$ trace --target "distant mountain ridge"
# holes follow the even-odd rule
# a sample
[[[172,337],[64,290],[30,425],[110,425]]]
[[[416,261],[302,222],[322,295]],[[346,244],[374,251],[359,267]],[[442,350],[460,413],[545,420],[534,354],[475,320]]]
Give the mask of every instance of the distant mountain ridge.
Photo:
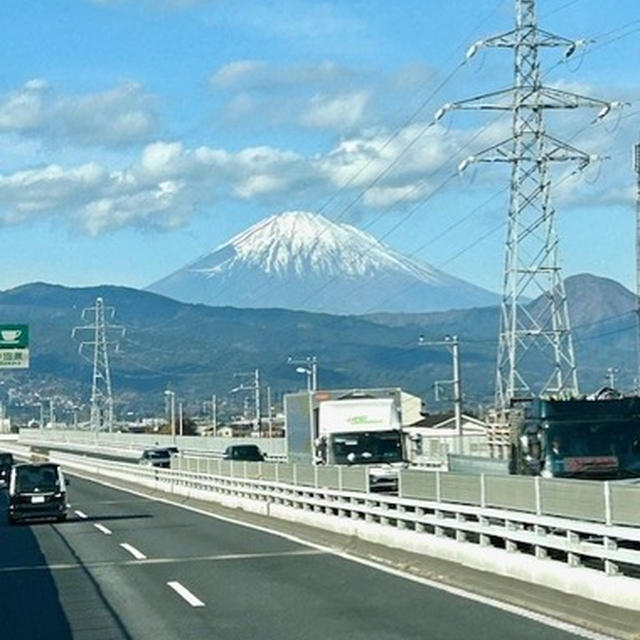
[[[35,282],[0,293],[0,316],[4,322],[27,322],[31,330],[31,370],[3,372],[4,385],[0,386],[0,400],[7,402],[9,389],[15,389],[14,396],[32,404],[39,401],[36,393],[57,397],[56,406],[63,407],[62,397],[70,398],[67,405],[88,401],[92,365],[78,355],[78,343],[71,339],[71,329],[82,322],[82,308],[92,306],[99,295],[116,311],[115,322],[127,327],[120,351],[111,355],[112,375],[118,407],[147,407],[150,411],[161,412],[165,388],[175,389],[186,402],[200,402],[214,391],[222,400],[237,383],[233,373],[259,368],[265,384],[270,385],[276,399],[283,391],[304,387],[304,378],[285,362],[288,354],[318,356],[320,386],[336,388],[379,386],[398,386],[424,396],[435,380],[451,379],[451,356],[441,348],[416,348],[419,334],[438,340],[448,333],[460,337],[464,394],[469,404],[491,401],[493,390],[499,311],[498,306],[427,314],[378,314],[366,317],[342,316],[276,309],[243,309],[186,304],[149,292],[114,286],[73,288]],[[588,392],[603,384],[607,367],[616,367],[620,386],[629,389],[636,371],[634,295],[615,281],[584,274],[566,280],[581,387]]]
[[[194,302],[217,306],[226,305],[248,308],[282,308],[339,314],[359,314],[375,311],[408,312],[429,311],[486,306],[497,303],[498,295],[405,256],[381,243],[371,235],[348,224],[337,224],[318,214],[297,211],[278,214],[261,221],[231,239],[212,252],[149,286],[147,290],[185,302]]]

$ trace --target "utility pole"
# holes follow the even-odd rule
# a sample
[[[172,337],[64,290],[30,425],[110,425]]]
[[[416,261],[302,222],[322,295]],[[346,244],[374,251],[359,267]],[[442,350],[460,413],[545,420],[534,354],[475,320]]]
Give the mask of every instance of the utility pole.
[[[272,409],[271,392],[271,388],[269,385],[266,387],[267,395],[267,408],[268,430],[268,437],[271,438],[272,436]]]
[[[293,365],[301,365],[296,367],[296,372],[306,374],[307,378],[307,391],[316,391],[318,387],[317,362],[316,355],[313,356],[308,356],[305,358],[295,358],[291,356],[288,356],[287,363]]]
[[[244,378],[253,377],[253,385],[246,385],[243,383],[231,390],[231,393],[235,393],[241,391],[254,391],[254,426],[255,430],[260,430],[261,416],[260,387],[260,374],[259,369],[256,368],[253,372],[234,373],[234,377],[246,377]]]
[[[447,336],[441,341],[426,341],[423,335],[419,337],[419,345],[424,346],[446,346],[450,349],[452,356],[453,379],[450,381],[437,381],[440,382],[447,382],[452,384],[453,390],[454,418],[455,422],[456,436],[463,436],[462,419],[462,403],[461,382],[459,349],[459,341],[457,336]]]
[[[540,50],[556,47],[565,48],[564,57],[569,58],[584,42],[567,39],[538,28],[535,0],[516,0],[516,28],[503,34],[476,42],[467,52],[467,60],[483,47],[512,48],[514,55],[514,82],[513,87],[446,105],[435,114],[437,120],[450,110],[493,110],[510,112],[512,119],[511,137],[464,160],[459,166],[460,172],[473,162],[503,162],[511,165],[510,196],[496,377],[495,400],[498,411],[505,419],[513,401],[526,400],[540,394],[564,397],[578,395],[578,382],[564,284],[558,254],[555,214],[551,199],[551,163],[574,162],[580,172],[598,158],[546,134],[544,116],[546,110],[574,110],[579,107],[599,108],[597,119],[605,117],[613,107],[621,104],[582,96],[542,83],[539,55]],[[528,379],[530,368],[535,367],[543,376],[543,383],[534,388]],[[544,366],[535,361],[541,354],[545,360]],[[532,307],[530,301],[537,298],[539,303]]]
[[[175,392],[171,390],[165,390],[164,395],[169,399],[170,405],[170,421],[172,441],[175,445],[176,438],[175,417]]]
[[[51,430],[55,429],[55,416],[54,411],[53,398],[49,398],[49,422]]]
[[[212,426],[212,433],[215,438],[217,429],[217,398],[216,394],[212,394],[211,399],[211,404]]]
[[[182,438],[183,434],[183,401],[179,401],[179,434]]]
[[[254,383],[255,405],[255,410],[256,422],[255,427],[258,432],[260,431],[261,421],[260,391],[260,377],[259,370],[256,368],[254,372]]]
[[[114,315],[114,308],[105,307],[103,298],[97,297],[95,307],[84,308],[81,319],[86,320],[88,314],[92,314],[93,322],[87,325],[74,327],[72,333],[74,339],[79,331],[93,331],[93,340],[84,340],[80,342],[78,352],[83,355],[83,349],[88,346],[93,347],[93,366],[90,417],[90,427],[96,434],[101,430],[113,431],[113,399],[108,352],[109,344],[115,344],[115,351],[119,348],[119,342],[109,343],[108,338],[108,332],[115,331],[123,338],[125,331],[124,327],[108,324],[106,316],[110,314],[111,320]]]

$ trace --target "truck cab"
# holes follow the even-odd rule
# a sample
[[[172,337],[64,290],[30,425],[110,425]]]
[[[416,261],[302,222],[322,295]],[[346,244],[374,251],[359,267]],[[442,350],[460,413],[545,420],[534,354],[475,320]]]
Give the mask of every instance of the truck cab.
[[[523,413],[513,437],[513,463],[515,472],[550,477],[609,479],[640,477],[640,398],[600,393],[588,398],[565,400],[537,399]]]
[[[398,489],[398,469],[405,466],[405,458],[404,445],[398,409],[392,398],[351,398],[326,401],[320,404],[317,430],[318,436],[314,443],[314,462],[318,464],[341,465],[368,465],[370,486],[372,491],[392,492]]]

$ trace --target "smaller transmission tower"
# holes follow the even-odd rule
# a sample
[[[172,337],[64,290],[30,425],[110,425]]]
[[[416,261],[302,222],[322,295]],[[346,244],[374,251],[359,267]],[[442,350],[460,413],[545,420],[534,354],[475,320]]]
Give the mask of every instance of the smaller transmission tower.
[[[124,328],[117,325],[109,325],[106,319],[107,313],[112,320],[114,316],[114,308],[105,307],[103,299],[99,296],[94,307],[85,308],[82,313],[82,319],[86,321],[90,316],[93,320],[90,324],[74,327],[71,337],[75,338],[78,333],[92,331],[93,339],[80,341],[78,352],[84,356],[83,350],[88,347],[93,347],[93,365],[90,415],[90,429],[96,433],[101,430],[111,432],[113,427],[113,399],[108,352],[109,345],[114,343],[116,351],[120,344],[116,341],[109,343],[108,332],[116,332],[120,337],[124,336]]]

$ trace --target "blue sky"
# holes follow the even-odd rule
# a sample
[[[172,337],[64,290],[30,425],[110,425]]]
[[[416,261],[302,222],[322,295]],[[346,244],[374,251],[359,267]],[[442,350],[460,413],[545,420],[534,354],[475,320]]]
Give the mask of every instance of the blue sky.
[[[479,167],[455,177],[458,161],[478,148],[473,135],[489,141],[507,132],[509,119],[452,114],[421,135],[439,105],[510,85],[512,74],[510,52],[487,49],[460,67],[470,43],[513,27],[514,0],[401,0],[395,3],[376,0],[32,0],[0,3],[3,71],[0,81],[0,231],[3,253],[0,289],[38,280],[76,286],[107,283],[144,287],[207,252],[263,217],[286,210],[322,211],[327,217],[363,227],[396,249],[489,289],[501,289],[508,169]],[[540,25],[565,37],[595,40],[567,63],[561,63],[562,50],[552,50],[543,57],[546,83],[631,105],[592,125],[593,113],[555,115],[549,121],[549,132],[591,152],[611,157],[604,164],[560,185],[555,196],[565,275],[588,271],[634,286],[634,177],[630,147],[640,134],[640,75],[640,17],[636,0],[539,0]],[[553,174],[561,181],[566,166]]]

